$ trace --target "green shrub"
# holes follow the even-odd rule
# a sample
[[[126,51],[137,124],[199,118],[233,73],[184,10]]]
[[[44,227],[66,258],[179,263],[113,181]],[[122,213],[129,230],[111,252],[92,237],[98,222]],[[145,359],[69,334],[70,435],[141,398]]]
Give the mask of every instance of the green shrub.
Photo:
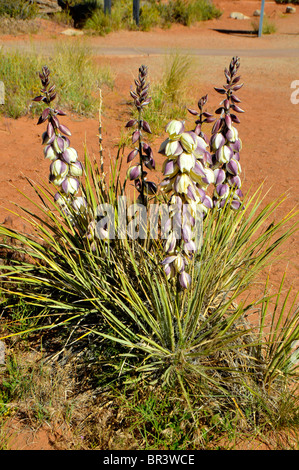
[[[274,22],[270,21],[268,17],[264,16],[263,21],[262,34],[266,34],[264,35],[270,34],[274,34],[277,30],[277,28]],[[253,28],[254,32],[258,33],[259,29],[259,22],[260,21],[256,20],[251,23]]]
[[[153,27],[165,27],[169,26],[173,23],[179,23],[188,26],[198,21],[203,21],[221,16],[220,10],[207,0],[177,0],[166,3],[158,2],[154,0],[149,0],[141,4],[140,11],[140,15],[139,28],[144,31],[148,31]],[[116,0],[112,5],[111,16],[104,14],[103,5],[94,10],[91,16],[84,21],[84,28],[102,34],[106,34],[112,31],[120,29],[138,29],[132,18],[132,2],[127,2],[123,0]]]
[[[35,3],[30,2],[27,0],[13,0],[15,1],[7,0],[0,0],[0,16],[8,16],[16,19],[20,19],[24,20],[26,19],[30,19],[36,16],[38,12],[38,9]]]
[[[276,3],[281,4],[290,4],[288,3],[295,4],[299,4],[299,0],[275,0]]]
[[[213,4],[206,0],[175,0],[167,4],[167,8],[164,13],[170,18],[170,22],[175,23],[179,23],[184,25],[189,26],[195,22],[201,21],[205,21],[213,18],[217,18],[221,16],[220,10],[216,8]]]
[[[103,8],[100,7],[96,9],[88,19],[84,23],[84,29],[94,32],[98,34],[103,35],[107,34],[112,31],[116,31],[120,29],[129,28],[129,21],[128,23],[129,16],[129,12],[132,12],[132,8],[130,6],[120,3],[117,8],[112,8],[111,15],[105,14]]]

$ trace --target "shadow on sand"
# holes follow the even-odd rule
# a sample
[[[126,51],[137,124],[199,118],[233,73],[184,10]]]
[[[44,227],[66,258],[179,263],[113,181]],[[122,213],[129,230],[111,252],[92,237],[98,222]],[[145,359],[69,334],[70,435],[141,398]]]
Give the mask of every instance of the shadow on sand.
[[[214,29],[212,30],[223,34],[227,34],[241,36],[253,37],[257,37],[258,36],[258,32],[251,30],[240,30],[222,29]]]

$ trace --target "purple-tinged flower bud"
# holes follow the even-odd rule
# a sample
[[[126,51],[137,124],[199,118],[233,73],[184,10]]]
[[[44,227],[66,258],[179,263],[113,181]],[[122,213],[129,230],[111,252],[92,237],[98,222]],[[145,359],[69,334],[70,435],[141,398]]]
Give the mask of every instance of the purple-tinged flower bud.
[[[203,156],[202,159],[203,163],[205,166],[212,165],[213,163],[212,156],[209,151],[206,151]]]
[[[242,202],[236,199],[234,199],[231,203],[231,208],[234,210],[238,210],[241,206],[242,203],[240,203]]]
[[[175,192],[181,194],[187,194],[189,186],[192,186],[192,182],[189,176],[185,173],[178,175],[175,180],[174,185]]]
[[[184,271],[182,271],[179,276],[179,280],[180,284],[183,289],[188,289],[191,283],[191,278],[189,274]]]
[[[169,265],[173,263],[177,257],[176,255],[172,255],[167,257],[162,261],[162,265],[165,265],[169,264]]]
[[[232,102],[236,103],[240,103],[241,101],[236,95],[232,94],[230,97],[232,101]]]
[[[241,171],[241,166],[239,162],[233,158],[226,164],[226,171],[235,176],[239,174]]]
[[[136,143],[140,137],[140,132],[139,130],[135,130],[133,134],[132,135],[132,144]]]
[[[52,137],[54,133],[54,129],[52,123],[50,122],[48,122],[47,129],[47,133],[50,139]]]
[[[150,134],[152,133],[152,132],[149,125],[147,121],[142,121],[142,127],[144,131]]]
[[[172,264],[165,264],[164,269],[164,271],[166,275],[167,279],[173,278],[174,277],[176,273],[175,274],[175,270]]]
[[[163,164],[162,171],[163,171],[163,175],[171,178],[177,174],[179,170],[179,168],[175,160],[171,159],[167,159]]]
[[[221,184],[225,181],[226,177],[225,171],[222,169],[216,169],[214,170],[215,180],[215,185]]]
[[[244,84],[240,84],[235,86],[232,88],[232,91],[237,91],[244,86],[242,85]]]
[[[229,147],[235,152],[239,152],[242,148],[242,142],[240,138],[239,138],[234,141],[235,142],[230,142]],[[235,159],[235,156],[234,157]]]
[[[129,120],[125,126],[126,127],[128,128],[133,126],[138,123],[137,122],[137,121],[136,119],[133,119]]]
[[[174,267],[177,273],[179,273],[183,271],[185,267],[186,263],[185,258],[179,253],[175,258],[174,262],[173,260]]]
[[[54,203],[55,201],[58,205],[63,206],[67,204],[67,200],[64,195],[60,194],[58,191],[54,196]]]
[[[187,108],[187,111],[191,114],[195,116],[198,116],[199,115],[198,111],[190,108]]]
[[[203,200],[202,203],[207,209],[212,209],[213,205],[213,202],[210,196],[206,195]]]
[[[36,102],[45,101],[45,97],[41,95],[39,96],[38,96],[32,99],[32,101]]]
[[[57,159],[51,163],[50,168],[50,173],[55,177],[60,177],[64,178],[68,173],[69,171],[69,167],[66,163],[59,159]]]
[[[71,176],[67,177],[66,177],[62,183],[62,190],[67,194],[75,194],[78,190],[80,185],[79,181],[75,178]]]
[[[67,147],[69,148],[65,149],[62,155],[63,160],[67,163],[69,164],[77,161],[78,157],[77,151],[73,148],[71,147]]]
[[[55,137],[53,144],[53,146],[56,152],[58,153],[62,153],[66,150],[69,145],[70,142],[68,138],[64,136],[58,135],[60,136]]]
[[[59,125],[59,130],[64,134],[68,136],[71,136],[71,133],[67,126],[66,126],[62,124]]]
[[[230,190],[228,185],[226,184],[220,184],[216,186],[214,194],[215,194],[215,196],[221,199],[224,199],[228,197],[229,193]]]
[[[226,145],[225,145],[223,146],[217,150],[216,149],[215,157],[216,155],[216,160],[220,163],[228,163],[233,156],[233,152],[231,148]]]
[[[242,183],[241,182],[241,178],[237,175],[235,176],[229,176],[227,179],[228,182],[230,186],[237,186],[235,187],[240,188]]]
[[[44,149],[44,154],[45,158],[49,159],[50,160],[56,160],[58,155],[52,146],[53,145],[47,145]]]
[[[47,132],[44,132],[42,135],[42,142],[43,146],[45,144],[49,145],[53,143],[55,139],[55,135],[53,132],[53,134],[50,138]]]
[[[192,233],[190,225],[188,223],[184,223],[182,229],[182,237],[184,241],[186,243],[190,241],[192,236]]]
[[[190,173],[191,178],[196,181],[201,183],[201,179],[206,176],[205,169],[201,163],[202,162],[196,161]]]
[[[167,239],[164,249],[167,254],[175,252],[174,251],[176,246],[177,240],[175,235],[174,232],[171,232]]]
[[[229,110],[230,106],[229,100],[227,99],[226,98],[223,102],[224,108],[227,110]]]
[[[138,154],[138,149],[136,148],[130,152],[127,158],[127,163],[131,162]]]
[[[145,160],[144,163],[147,168],[151,170],[154,170],[155,168],[155,160],[152,158],[148,159],[150,160]]]
[[[225,94],[226,93],[225,89],[220,88],[216,87],[213,88],[217,91],[215,92],[217,92],[221,94]]]
[[[38,121],[37,124],[38,125],[44,122],[45,122],[48,117],[50,112],[50,108],[46,108],[42,113],[42,115],[40,116]]]
[[[240,113],[244,113],[245,111],[238,106],[234,104],[232,104],[231,107],[234,111]]]
[[[87,207],[87,200],[83,197],[75,197],[72,202],[71,204],[73,208],[76,212],[84,212],[84,211]]]
[[[59,109],[54,109],[54,113],[58,115],[65,116],[66,116],[66,113],[63,111]]]
[[[78,161],[71,163],[69,166],[69,171],[71,176],[78,177],[82,176],[83,172],[83,166],[81,162],[79,161]]]
[[[196,162],[195,158],[193,155],[193,154],[183,152],[179,155],[177,160],[177,164],[181,172],[190,172],[191,170],[194,166]]]
[[[205,171],[205,175],[202,179],[203,183],[207,184],[207,185],[211,184],[215,182],[215,177],[214,172],[213,170],[209,168],[205,168],[204,171]]]
[[[141,167],[139,164],[128,169],[127,173],[127,177],[132,181],[133,180],[135,180],[141,176]]]
[[[185,127],[184,128],[184,123],[181,121],[176,120],[172,120],[166,125],[165,130],[168,133],[171,140],[177,140],[184,131]]]
[[[239,124],[240,122],[240,120],[235,114],[231,113],[230,116],[231,114],[231,118],[233,122]]]
[[[188,255],[190,255],[190,251],[192,253],[196,251],[196,245],[194,241],[192,240],[189,241],[185,243],[184,244],[184,248],[183,246],[184,252]]]
[[[57,116],[53,115],[50,119],[50,121],[52,124],[54,128],[55,129],[59,129],[59,126],[60,124],[58,119]]]
[[[228,115],[225,116],[225,120],[226,126],[229,128],[227,129],[231,129],[232,123],[231,117]],[[226,137],[227,139],[227,134]]]
[[[188,131],[190,132],[183,132],[180,138],[180,142],[183,148],[187,153],[191,153],[196,150],[198,143],[198,136],[192,131]]]
[[[196,193],[195,188],[194,186],[190,184],[188,187],[186,195],[187,199],[192,199],[190,200],[196,201]]]
[[[166,155],[165,150],[166,152],[166,147],[169,141],[169,139],[166,139],[166,140],[162,142],[158,151],[158,153],[163,154],[161,155]]]
[[[220,133],[217,133],[212,136],[210,144],[213,150],[217,150],[224,146],[226,140],[224,136]]]
[[[231,126],[227,132],[226,135],[226,139],[230,142],[235,142],[237,140],[238,136],[238,132],[236,128],[232,126]]]
[[[202,137],[198,136],[197,137],[196,142],[197,144],[193,151],[193,154],[197,157],[201,157],[205,154],[207,146],[207,144],[205,140]]]
[[[217,120],[216,120],[213,126],[212,130],[212,134],[214,135],[219,132],[220,129],[222,124],[222,118],[221,118]]]
[[[61,175],[56,176],[50,173],[49,181],[53,183],[56,186],[61,186],[62,184],[65,180],[65,176],[59,176]]]
[[[169,140],[166,145],[165,148],[165,152],[166,156],[176,156],[180,155],[183,151],[182,145],[181,145],[179,141],[171,141]]]

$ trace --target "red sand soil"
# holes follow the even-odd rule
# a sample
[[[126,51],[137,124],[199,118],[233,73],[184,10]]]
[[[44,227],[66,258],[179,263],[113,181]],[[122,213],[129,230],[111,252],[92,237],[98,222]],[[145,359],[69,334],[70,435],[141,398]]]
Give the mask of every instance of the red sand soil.
[[[299,6],[296,13],[285,15],[286,5],[279,5],[272,1],[266,1],[265,13],[277,27],[277,33],[259,38],[238,31],[252,30],[253,11],[261,7],[261,1],[251,0],[215,0],[215,4],[224,12],[220,19],[197,24],[191,27],[174,26],[167,30],[155,29],[149,32],[135,32],[121,31],[102,37],[89,37],[83,39],[93,47],[95,58],[99,64],[109,64],[116,76],[114,91],[103,90],[104,112],[102,117],[104,150],[106,161],[115,154],[118,141],[127,118],[126,102],[129,98],[129,90],[141,64],[148,64],[152,82],[160,78],[164,63],[164,55],[172,50],[179,50],[191,54],[194,60],[192,83],[188,106],[195,107],[198,99],[205,94],[209,95],[208,110],[214,111],[221,98],[212,88],[224,84],[223,68],[228,65],[232,56],[239,55],[241,60],[240,72],[245,85],[239,93],[245,113],[240,116],[241,122],[238,128],[243,144],[241,159],[244,192],[251,187],[255,190],[265,179],[265,190],[272,188],[270,193],[265,197],[265,203],[287,191],[287,201],[275,212],[275,222],[298,204],[298,150],[299,146],[298,127],[299,104],[291,104],[291,83],[299,78]],[[21,220],[12,214],[8,216],[3,207],[9,207],[9,201],[27,204],[13,186],[33,196],[29,190],[26,176],[38,182],[47,181],[49,162],[43,159],[41,142],[42,126],[36,126],[36,120],[26,117],[16,120],[0,117],[0,222],[15,227],[23,226]],[[43,20],[41,33],[33,36],[0,36],[0,43],[5,47],[25,47],[32,44],[45,50],[59,41],[77,41],[75,37],[66,38],[60,34],[65,27]],[[62,121],[72,130],[71,143],[83,157],[83,144],[85,140],[90,154],[98,155],[98,123],[96,119],[85,119],[71,114]],[[271,282],[277,288],[283,273],[287,267],[287,287],[291,284],[298,290],[299,251],[297,235],[293,235],[287,244],[285,257],[271,269]],[[53,448],[53,442],[48,439],[48,433],[43,429],[22,439],[13,439],[10,444],[11,448],[38,449]],[[235,20],[228,17],[231,11],[238,11],[250,16],[250,20]],[[227,34],[218,30],[232,30],[236,33]],[[161,137],[153,146],[157,151]],[[163,160],[157,156],[158,167]]]

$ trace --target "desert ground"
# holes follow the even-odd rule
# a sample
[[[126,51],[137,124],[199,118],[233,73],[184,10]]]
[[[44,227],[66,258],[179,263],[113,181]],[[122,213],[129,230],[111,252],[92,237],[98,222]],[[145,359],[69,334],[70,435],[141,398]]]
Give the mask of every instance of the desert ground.
[[[295,89],[291,88],[292,83],[299,79],[299,5],[295,14],[284,14],[286,7],[266,0],[265,12],[277,27],[276,33],[259,38],[246,32],[252,29],[253,12],[261,6],[261,1],[251,0],[215,0],[215,4],[223,11],[221,18],[186,27],[177,25],[166,30],[154,29],[148,32],[124,31],[109,34],[103,37],[79,37],[93,48],[94,59],[100,64],[109,64],[115,75],[115,86],[113,90],[103,90],[104,111],[102,117],[104,156],[107,160],[116,153],[118,141],[128,116],[127,102],[130,88],[141,64],[148,65],[152,83],[159,79],[165,55],[177,50],[193,57],[193,69],[188,106],[194,108],[199,98],[208,92],[208,111],[214,110],[220,100],[213,87],[224,85],[223,68],[227,67],[232,57],[238,55],[241,62],[240,72],[244,86],[239,93],[245,113],[240,116],[239,133],[243,143],[241,155],[243,192],[256,189],[264,180],[265,197],[264,204],[283,193],[287,193],[287,199],[274,216],[278,220],[298,204],[299,114],[299,103],[291,102],[291,96]],[[24,204],[24,198],[15,190],[28,191],[27,176],[35,181],[46,180],[49,162],[44,160],[41,143],[42,126],[36,126],[36,120],[26,116],[15,120],[0,116],[0,222],[13,226],[20,226],[17,216],[7,214],[5,208],[10,207],[10,201]],[[66,37],[61,34],[66,27],[43,20],[41,32],[35,35],[0,36],[0,44],[5,50],[19,48],[24,50],[34,44],[37,52],[50,52],[52,46],[60,41],[78,41],[77,37]],[[75,115],[68,115],[63,121],[72,131],[71,143],[83,156],[83,145],[86,140],[89,153],[98,155],[98,120],[85,118]],[[287,287],[292,283],[297,290],[299,286],[299,254],[298,235],[293,235],[289,241],[282,259],[271,268],[271,283],[277,287],[286,268]],[[14,448],[37,449],[53,449],[53,437],[46,429],[34,434],[29,429],[19,434],[19,423],[15,423]],[[163,136],[156,139],[154,145],[157,167],[161,168],[162,157],[158,155],[158,148]],[[232,11],[242,12],[251,19],[237,20],[228,17]]]

